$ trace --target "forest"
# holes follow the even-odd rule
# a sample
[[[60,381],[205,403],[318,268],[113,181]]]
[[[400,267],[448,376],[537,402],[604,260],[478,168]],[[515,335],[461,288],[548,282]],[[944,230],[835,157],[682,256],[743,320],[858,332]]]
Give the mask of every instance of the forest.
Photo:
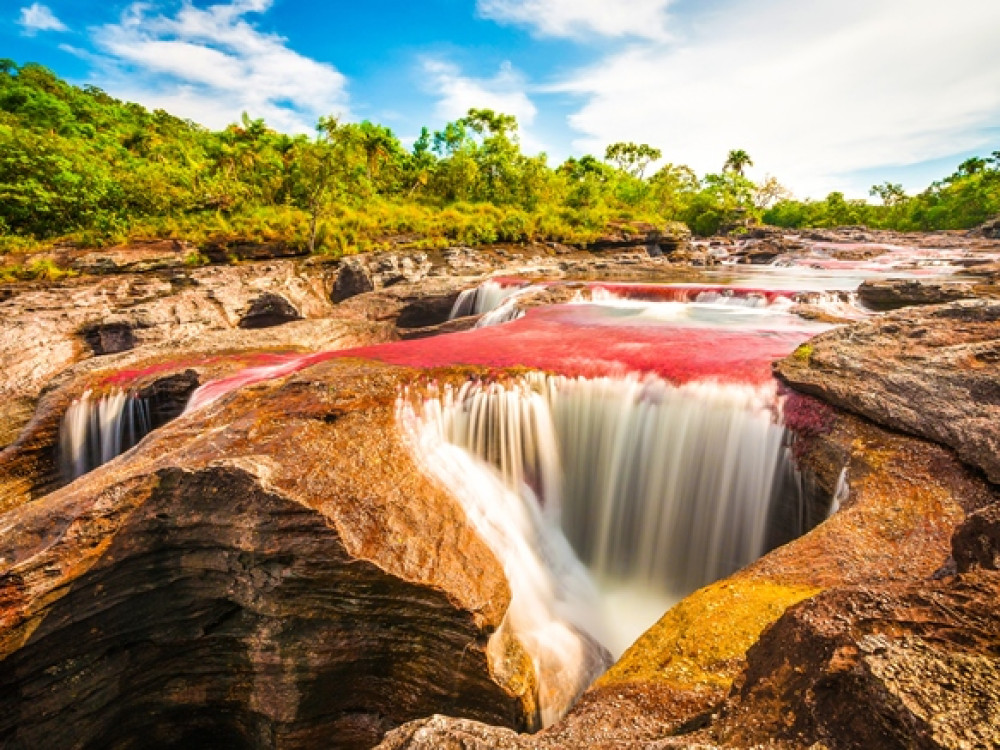
[[[95,247],[146,238],[177,238],[194,242],[238,240],[286,242],[314,252],[337,255],[372,250],[403,240],[416,247],[537,240],[587,242],[620,223],[681,221],[702,237],[762,223],[791,228],[854,225],[900,230],[965,229],[1000,213],[1000,151],[963,161],[954,172],[916,195],[907,195],[899,185],[885,183],[872,187],[873,202],[847,199],[839,192],[817,201],[796,201],[773,176],[756,183],[744,175],[752,157],[738,148],[720,157],[720,172],[699,176],[686,165],[660,164],[661,150],[648,144],[613,143],[601,157],[586,155],[551,166],[545,154],[530,156],[521,150],[515,117],[480,108],[434,132],[425,127],[409,149],[389,128],[370,122],[348,123],[331,116],[320,120],[314,136],[282,134],[246,114],[224,130],[214,131],[162,111],[120,101],[96,87],[71,85],[43,66],[0,60],[0,252],[27,252],[60,241]]]

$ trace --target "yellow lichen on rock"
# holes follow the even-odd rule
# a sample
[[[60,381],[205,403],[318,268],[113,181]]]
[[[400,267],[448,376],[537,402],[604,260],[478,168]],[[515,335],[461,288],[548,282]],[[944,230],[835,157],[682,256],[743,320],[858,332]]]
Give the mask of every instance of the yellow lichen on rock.
[[[679,689],[691,689],[708,685],[727,690],[740,667],[746,651],[757,639],[762,631],[784,613],[787,608],[819,592],[815,587],[781,585],[750,577],[737,577],[706,586],[678,603],[634,644],[611,670],[599,680],[599,685],[636,681],[668,682]]]

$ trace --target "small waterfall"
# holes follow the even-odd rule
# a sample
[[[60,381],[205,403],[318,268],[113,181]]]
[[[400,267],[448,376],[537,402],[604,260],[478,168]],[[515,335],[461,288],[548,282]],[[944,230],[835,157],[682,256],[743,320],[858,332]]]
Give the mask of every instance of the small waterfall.
[[[860,320],[871,316],[872,312],[861,303],[857,293],[850,291],[825,291],[821,292],[805,292],[797,295],[796,301],[800,304],[811,306],[830,316],[848,320]]]
[[[135,445],[152,429],[148,401],[118,388],[98,397],[88,390],[79,398],[73,401],[64,415],[60,430],[60,460],[62,473],[67,480],[72,480],[111,460]]]
[[[774,388],[697,382],[676,387],[658,377],[572,378],[534,374],[506,383],[468,382],[456,390],[448,387],[430,395],[423,408],[424,417],[442,438],[495,466],[508,489],[518,492],[526,504],[541,503],[541,512],[559,527],[603,590],[660,615],[672,601],[751,562],[767,550],[769,520],[777,515],[785,525],[798,525],[800,500],[791,496],[801,484],[787,479],[795,472]],[[623,648],[652,622],[616,623],[614,650]]]
[[[488,313],[500,307],[506,299],[522,290],[525,284],[503,284],[494,280],[488,280],[474,288],[462,291],[456,300],[449,315],[449,320],[460,317]]]

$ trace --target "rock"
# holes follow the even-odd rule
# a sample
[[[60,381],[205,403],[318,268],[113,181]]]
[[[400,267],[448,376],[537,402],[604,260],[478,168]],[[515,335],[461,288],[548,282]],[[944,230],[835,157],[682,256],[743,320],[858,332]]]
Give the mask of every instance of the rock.
[[[587,249],[600,252],[633,248],[644,248],[649,256],[669,255],[676,251],[686,249],[690,243],[692,233],[686,226],[677,222],[669,222],[662,226],[641,222],[620,222],[612,225],[611,230],[586,245]]]
[[[901,279],[867,280],[858,287],[859,300],[872,309],[880,311],[892,310],[913,305],[928,305],[945,303],[963,299],[974,298],[976,294],[972,284],[959,282],[942,282]]]
[[[441,711],[521,730],[533,728],[537,710],[531,661],[502,624],[510,595],[501,567],[452,498],[419,471],[392,425],[397,384],[414,373],[380,365],[343,361],[318,365],[291,378],[246,388],[154,432],[134,450],[43,499],[8,511],[0,547],[0,744],[6,747],[85,747],[214,746],[259,748],[372,747],[387,729]]]
[[[156,270],[182,267],[187,259],[197,254],[197,248],[190,243],[174,240],[137,241],[127,245],[95,250],[78,250],[74,248],[65,248],[56,252],[55,260],[61,266],[83,273],[96,275],[130,273],[144,273]]]
[[[425,278],[433,267],[425,253],[402,255],[392,253],[355,256],[346,259],[341,265],[334,288],[333,301],[338,303],[362,293],[379,290],[401,283],[415,283]]]
[[[992,482],[1000,482],[1000,301],[976,300],[923,308],[909,308],[822,334],[801,347],[774,367],[778,376],[793,387],[894,429],[919,435],[952,447],[962,459],[984,471]]]
[[[1000,240],[1000,215],[986,222],[972,230],[970,230],[969,235],[975,237],[981,237],[987,239]]]
[[[853,748],[963,748],[1000,746],[1000,660],[995,647],[1000,641],[1000,574],[979,572],[952,580],[904,586],[865,587],[831,590],[788,610],[748,653],[748,666],[717,721],[702,737],[717,746],[742,748],[754,746]]]
[[[373,291],[375,287],[373,276],[367,267],[360,258],[354,257],[345,260],[342,264],[338,273],[332,299],[336,304],[363,293]]]
[[[959,572],[967,572],[974,569],[1000,570],[1000,504],[994,504],[970,515],[956,531],[952,540],[952,554]]]
[[[280,325],[295,320],[303,319],[301,315],[285,297],[272,293],[265,293],[253,300],[247,312],[240,320],[238,324],[239,328],[266,328]]]
[[[126,322],[115,322],[100,324],[90,324],[81,329],[81,334],[91,349],[95,356],[117,353],[134,349],[136,342],[133,327]]]
[[[747,683],[748,660],[762,653],[755,644],[773,634],[783,615],[798,612],[823,591],[839,592],[845,587],[912,586],[917,593],[951,551],[951,535],[967,513],[1000,503],[1000,490],[972,474],[944,447],[890,432],[822,405],[822,425],[803,412],[795,418],[800,428],[813,423],[813,439],[799,460],[816,472],[819,483],[832,488],[843,471],[849,489],[840,510],[805,536],[778,548],[730,578],[705,587],[678,603],[638,640],[612,668],[591,687],[563,720],[534,735],[514,738],[507,732],[440,717],[406,726],[386,737],[384,750],[438,747],[553,749],[586,748],[696,748],[772,746],[768,731],[779,732],[769,723],[787,703],[791,714],[804,701],[791,689],[773,704],[739,702],[740,687]],[[868,629],[892,632],[901,616],[891,605],[860,622]],[[969,618],[982,644],[998,626]],[[774,635],[766,652],[780,658],[786,643]],[[851,620],[850,603],[829,618]],[[850,745],[850,733],[836,736],[849,747],[880,747],[876,744]],[[775,747],[808,747],[813,740],[801,743],[793,740]],[[811,648],[794,646],[804,660],[816,652]],[[797,673],[804,685],[820,671]],[[851,692],[843,697],[844,706],[854,706]],[[831,750],[842,747],[820,737]],[[981,713],[962,716],[974,721]]]
[[[104,356],[157,345],[173,345],[203,350],[211,335],[234,332],[257,300],[273,300],[279,296],[303,318],[314,319],[333,315],[334,308],[328,298],[329,281],[323,268],[306,268],[292,261],[275,261],[267,263],[185,269],[149,274],[126,273],[96,278],[83,276],[53,285],[27,287],[0,303],[0,449],[12,442],[26,422],[44,386],[56,375],[89,356]],[[238,348],[237,335],[229,341]],[[255,345],[268,347],[262,338]]]

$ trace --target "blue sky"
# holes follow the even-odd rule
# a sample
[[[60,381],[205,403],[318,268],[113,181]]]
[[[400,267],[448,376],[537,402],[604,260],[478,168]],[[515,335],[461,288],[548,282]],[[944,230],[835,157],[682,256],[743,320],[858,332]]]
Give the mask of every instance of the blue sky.
[[[90,2],[4,0],[0,14],[0,56],[43,63],[73,82],[95,84],[113,94],[220,128],[246,111],[281,130],[308,130],[323,113],[383,122],[409,142],[424,124],[434,129],[473,106],[487,106],[519,116],[526,151],[545,151],[554,162],[571,154],[600,153],[610,141],[633,140],[660,147],[666,161],[689,164],[700,173],[719,170],[729,149],[744,148],[754,159],[753,178],[773,174],[800,196],[821,197],[834,188],[862,197],[871,184],[888,179],[918,190],[966,157],[1000,149],[1000,0],[499,0],[369,0],[365,2],[282,0],[162,0]]]

